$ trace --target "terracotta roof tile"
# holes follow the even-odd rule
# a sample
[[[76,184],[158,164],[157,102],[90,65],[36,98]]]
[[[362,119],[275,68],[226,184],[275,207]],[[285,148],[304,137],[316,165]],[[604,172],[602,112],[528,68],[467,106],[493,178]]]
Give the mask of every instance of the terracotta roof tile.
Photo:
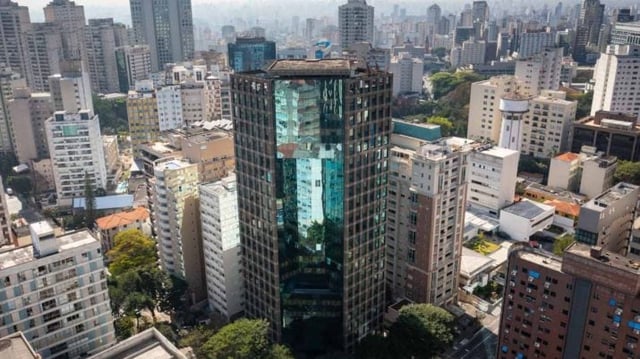
[[[143,221],[149,218],[149,212],[146,208],[142,207],[138,207],[130,211],[124,212],[120,212],[107,216],[99,218],[96,221],[98,228],[102,230],[106,230],[115,228],[127,225],[135,222],[139,220]]]

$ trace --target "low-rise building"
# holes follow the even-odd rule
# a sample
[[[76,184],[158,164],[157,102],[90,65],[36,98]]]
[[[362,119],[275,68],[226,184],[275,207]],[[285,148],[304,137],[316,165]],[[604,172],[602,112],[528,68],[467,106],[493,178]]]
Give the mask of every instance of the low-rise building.
[[[547,184],[550,187],[572,191],[578,191],[580,187],[580,182],[582,174],[582,160],[584,156],[576,153],[567,152],[552,158],[550,162],[548,180]]]
[[[467,194],[467,201],[470,206],[479,206],[487,209],[497,217],[499,210],[513,203],[515,193],[518,163],[520,154],[518,151],[498,147],[490,146],[482,146],[474,150],[470,155],[468,174],[469,178],[469,182]]]
[[[151,226],[149,218],[149,211],[143,207],[139,207],[129,211],[121,212],[117,212],[113,214],[96,219],[96,235],[102,246],[102,251],[106,254],[114,246],[113,239],[121,231],[129,229],[137,229],[149,236],[151,235]]]
[[[632,161],[640,161],[640,129],[636,115],[618,113],[603,111],[597,111],[594,116],[589,116],[574,122],[570,137],[571,141],[570,150],[575,153],[579,153],[583,146],[588,146],[595,147],[597,151],[602,152],[608,156],[616,156],[619,160]]]
[[[617,158],[612,156],[603,156],[599,154],[595,154],[585,159],[582,163],[582,172],[580,186],[580,193],[592,198],[602,193],[614,184],[614,176],[617,166]]]
[[[501,210],[500,213],[500,230],[506,233],[511,238],[517,241],[528,241],[531,235],[548,227],[553,223],[555,210],[554,207],[546,205],[525,199]]]
[[[125,359],[142,358],[146,357],[156,359],[194,359],[195,355],[189,355],[175,347],[171,342],[155,328],[152,327],[124,340],[111,347],[89,357],[89,359]]]

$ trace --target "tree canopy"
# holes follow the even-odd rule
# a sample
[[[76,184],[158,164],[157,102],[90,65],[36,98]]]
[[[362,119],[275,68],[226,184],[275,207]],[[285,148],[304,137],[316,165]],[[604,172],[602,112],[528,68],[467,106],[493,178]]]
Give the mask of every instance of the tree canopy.
[[[444,117],[437,116],[433,116],[427,119],[427,123],[437,125],[441,126],[440,127],[441,133],[443,137],[447,137],[451,135],[454,127],[453,123],[448,119]]]
[[[454,334],[453,330],[454,324],[454,316],[442,308],[428,304],[411,304],[400,308],[399,315],[397,321],[393,324],[390,330],[390,336],[394,344],[395,351],[402,357],[408,358],[412,357],[419,358],[430,358],[442,352],[453,342]]]
[[[212,359],[251,359],[255,358],[276,359],[290,359],[294,358],[286,347],[279,345],[273,345],[268,338],[269,323],[264,320],[257,320],[241,319],[225,326],[212,336],[204,345],[202,349],[205,358]]]
[[[622,161],[618,161],[616,170],[614,176],[615,182],[625,182],[630,183],[636,185],[640,185],[640,162],[636,162],[626,161],[620,160]]]
[[[465,83],[470,83],[482,80],[482,76],[476,74],[472,72],[466,72],[462,71],[454,73],[446,72],[439,72],[429,77],[432,87],[432,94],[434,99],[438,99],[451,92],[459,85]]]
[[[117,134],[123,132],[128,132],[128,118],[126,104],[126,99],[107,99],[97,96],[93,96],[93,101],[95,112],[99,115],[102,134]]]
[[[156,265],[157,257],[155,242],[138,229],[130,229],[119,232],[114,238],[114,247],[106,254],[110,261],[109,270],[112,275],[116,276],[137,268]]]
[[[567,247],[568,247],[575,242],[575,240],[574,236],[570,235],[563,235],[563,236],[554,240],[552,249],[554,254],[559,255],[559,256],[563,254]]]
[[[30,177],[26,176],[9,176],[7,179],[7,188],[10,188],[17,193],[24,195],[28,195],[32,191],[33,187],[32,182]]]

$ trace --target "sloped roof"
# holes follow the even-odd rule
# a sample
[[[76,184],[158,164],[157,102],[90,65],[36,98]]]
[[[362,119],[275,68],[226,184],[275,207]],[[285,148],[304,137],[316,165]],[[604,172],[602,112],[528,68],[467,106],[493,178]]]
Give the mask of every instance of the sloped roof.
[[[143,221],[149,218],[149,212],[146,208],[142,207],[138,207],[133,210],[125,212],[120,212],[107,216],[99,218],[96,221],[98,228],[102,230],[107,230],[124,226],[128,225],[137,221]]]

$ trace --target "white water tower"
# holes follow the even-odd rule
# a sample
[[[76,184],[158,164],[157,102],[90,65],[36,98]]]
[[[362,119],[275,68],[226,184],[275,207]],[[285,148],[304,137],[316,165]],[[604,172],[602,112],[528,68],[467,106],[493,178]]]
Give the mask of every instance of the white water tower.
[[[521,150],[522,134],[523,126],[522,122],[523,116],[528,110],[529,106],[529,98],[516,94],[510,94],[500,99],[499,108],[501,112],[502,118],[501,133],[499,143],[499,147],[519,151]]]

